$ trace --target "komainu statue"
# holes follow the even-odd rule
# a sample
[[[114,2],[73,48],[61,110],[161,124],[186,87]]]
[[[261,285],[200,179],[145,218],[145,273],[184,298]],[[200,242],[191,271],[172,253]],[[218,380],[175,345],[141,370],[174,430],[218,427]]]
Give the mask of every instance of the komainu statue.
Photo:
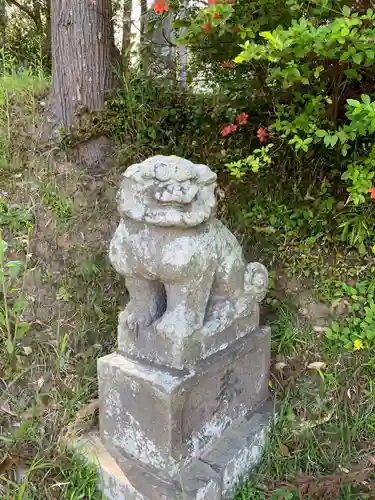
[[[267,270],[261,263],[245,263],[241,247],[234,236],[215,216],[216,201],[215,197],[216,175],[210,168],[175,156],[155,156],[139,164],[132,165],[126,170],[118,196],[118,204],[121,220],[110,245],[110,259],[116,270],[125,277],[130,300],[120,318],[119,327],[133,333],[133,342],[136,346],[138,332],[147,329],[164,338],[178,337],[182,339],[215,335],[239,319],[254,313],[266,293],[268,282]]]

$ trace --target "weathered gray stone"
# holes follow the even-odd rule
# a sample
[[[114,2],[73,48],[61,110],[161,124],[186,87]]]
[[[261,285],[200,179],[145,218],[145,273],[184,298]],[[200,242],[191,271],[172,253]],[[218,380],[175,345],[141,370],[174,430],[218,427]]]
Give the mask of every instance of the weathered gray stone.
[[[237,424],[226,429],[219,440],[200,458],[193,459],[190,463],[182,465],[175,477],[163,479],[150,468],[133,459],[125,457],[110,446],[104,446],[103,442],[98,435],[93,434],[81,443],[85,455],[89,455],[96,462],[101,478],[101,487],[107,500],[228,500],[233,498],[233,494],[239,481],[259,460],[266,441],[267,433],[274,420],[274,410],[271,404],[267,403],[262,405],[247,418],[242,418]]]
[[[266,293],[268,278],[266,269],[259,263],[246,264],[239,242],[215,217],[215,175],[206,165],[197,165],[177,157],[158,156],[127,169],[118,197],[121,220],[111,243],[110,258],[115,268],[125,276],[130,301],[118,319],[118,351],[98,360],[100,412],[100,435],[89,442],[97,454],[103,481],[103,489],[109,500],[220,500],[230,498],[238,479],[259,459],[273,411],[265,405],[268,395],[268,376],[270,357],[270,329],[259,327],[259,303]]]
[[[239,243],[226,227],[214,217],[216,204],[214,192],[217,177],[206,165],[196,165],[187,160],[176,157],[156,156],[127,169],[118,197],[118,203],[121,220],[110,245],[110,258],[117,271],[125,276],[130,300],[120,317],[118,330],[120,350],[126,353],[140,354],[165,365],[179,369],[193,365],[196,360],[207,356],[205,345],[210,343],[213,352],[222,348],[221,338],[226,336],[226,330],[239,319],[250,318],[250,324],[258,322],[258,304],[266,294],[268,279],[267,270],[259,263],[246,264]],[[148,343],[151,338],[156,339],[148,349]]]
[[[253,331],[197,365],[195,371],[185,373],[176,371],[172,374],[164,369],[128,359],[121,355],[113,353],[98,361],[101,437],[119,449],[125,454],[157,469],[165,476],[174,477],[182,460],[187,460],[198,457],[216,440],[220,437],[227,427],[240,418],[249,414],[258,404],[266,399],[268,394],[268,375],[270,344],[270,333],[268,327]]]

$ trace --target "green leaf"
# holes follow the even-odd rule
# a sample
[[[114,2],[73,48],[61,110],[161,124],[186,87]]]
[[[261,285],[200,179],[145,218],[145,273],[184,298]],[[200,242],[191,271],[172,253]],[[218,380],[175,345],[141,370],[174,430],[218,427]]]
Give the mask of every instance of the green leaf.
[[[26,307],[27,305],[27,301],[25,297],[20,296],[18,297],[17,297],[12,306],[12,311],[16,314],[22,313]]]
[[[275,48],[280,49],[283,47],[283,46],[280,40],[274,36],[271,32],[267,31],[263,32],[261,32],[258,34],[270,42]]]
[[[0,239],[0,260],[3,260],[4,255],[8,247],[8,243],[4,240]]]
[[[361,98],[364,104],[369,105],[370,105],[371,101],[371,100],[370,96],[366,94],[363,94],[362,93]]]
[[[351,12],[350,8],[346,5],[344,6],[342,11],[344,16],[346,17],[350,17]]]
[[[344,72],[347,77],[351,79],[360,79],[360,74],[354,69],[348,69],[344,70]]]
[[[335,146],[338,140],[338,136],[337,135],[333,135],[331,138],[330,143],[331,141],[331,145],[332,147]]]
[[[17,278],[19,274],[21,267],[23,264],[23,262],[21,261],[10,261],[6,263],[6,267],[8,267],[10,276],[13,278]]]
[[[321,138],[325,137],[327,134],[327,132],[326,131],[322,129],[318,129],[315,133],[315,135]]]
[[[331,145],[331,137],[327,134],[324,138],[324,144],[327,148],[328,147]]]
[[[353,58],[352,58],[354,63],[358,64],[359,66],[361,63],[363,58],[363,54],[359,52],[355,53],[357,54],[354,54]]]
[[[344,37],[348,35],[350,31],[348,26],[344,26],[341,30],[340,34]]]
[[[365,51],[366,55],[369,60],[369,61],[373,61],[375,58],[375,51],[370,49]]]
[[[14,346],[12,342],[8,337],[5,341],[5,345],[7,353],[10,355],[12,355],[14,352]]]
[[[371,134],[375,132],[375,118],[374,118],[369,125],[368,129]]]
[[[321,65],[317,67],[314,70],[314,77],[317,78],[318,78],[321,72],[324,71],[324,67]]]
[[[16,339],[22,339],[26,333],[30,330],[31,326],[30,324],[26,323],[20,323],[17,328],[17,330],[15,333],[15,334]]]
[[[347,102],[347,104],[353,107],[354,107],[358,108],[362,106],[361,105],[360,101],[351,99],[348,99]]]

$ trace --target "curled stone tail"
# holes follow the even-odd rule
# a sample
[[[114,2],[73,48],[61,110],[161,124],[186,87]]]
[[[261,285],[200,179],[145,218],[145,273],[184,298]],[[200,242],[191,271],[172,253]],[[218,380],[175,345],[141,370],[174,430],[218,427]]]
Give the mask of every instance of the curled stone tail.
[[[247,296],[250,296],[251,301],[261,302],[264,298],[267,292],[268,286],[268,274],[267,270],[265,266],[257,262],[253,262],[248,264],[245,270],[244,283],[244,291]]]

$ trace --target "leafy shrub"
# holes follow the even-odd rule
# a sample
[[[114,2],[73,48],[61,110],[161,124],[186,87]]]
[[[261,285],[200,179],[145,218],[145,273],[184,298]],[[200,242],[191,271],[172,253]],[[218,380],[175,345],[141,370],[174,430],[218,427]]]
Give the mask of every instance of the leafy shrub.
[[[202,71],[210,80],[210,87],[226,94],[229,102],[228,108],[234,111],[226,122],[217,122],[217,128],[231,145],[239,129],[234,117],[240,113],[252,117],[246,132],[251,136],[246,155],[229,158],[226,164],[231,174],[240,179],[263,170],[279,168],[282,159],[289,156],[293,162],[306,171],[301,174],[309,177],[312,165],[316,175],[327,175],[335,187],[334,196],[348,204],[369,206],[369,210],[373,212],[375,164],[373,137],[375,130],[375,104],[372,93],[375,82],[373,39],[375,35],[375,15],[370,2],[317,0],[312,2],[291,0],[286,2],[237,0],[229,2],[210,0],[206,8],[199,10],[192,9],[178,25],[187,25],[190,29],[181,41],[190,45],[193,51],[192,82]],[[350,212],[346,220],[344,210],[337,219],[337,228],[349,244],[365,251],[365,242],[371,236],[372,224],[353,221]]]
[[[341,319],[332,322],[331,326],[325,332],[327,338],[339,343],[346,349],[350,351],[364,349],[374,349],[375,345],[375,279],[373,275],[367,280],[357,282],[355,286],[339,282],[334,283],[334,296],[339,300],[345,300],[348,308],[348,314]]]

